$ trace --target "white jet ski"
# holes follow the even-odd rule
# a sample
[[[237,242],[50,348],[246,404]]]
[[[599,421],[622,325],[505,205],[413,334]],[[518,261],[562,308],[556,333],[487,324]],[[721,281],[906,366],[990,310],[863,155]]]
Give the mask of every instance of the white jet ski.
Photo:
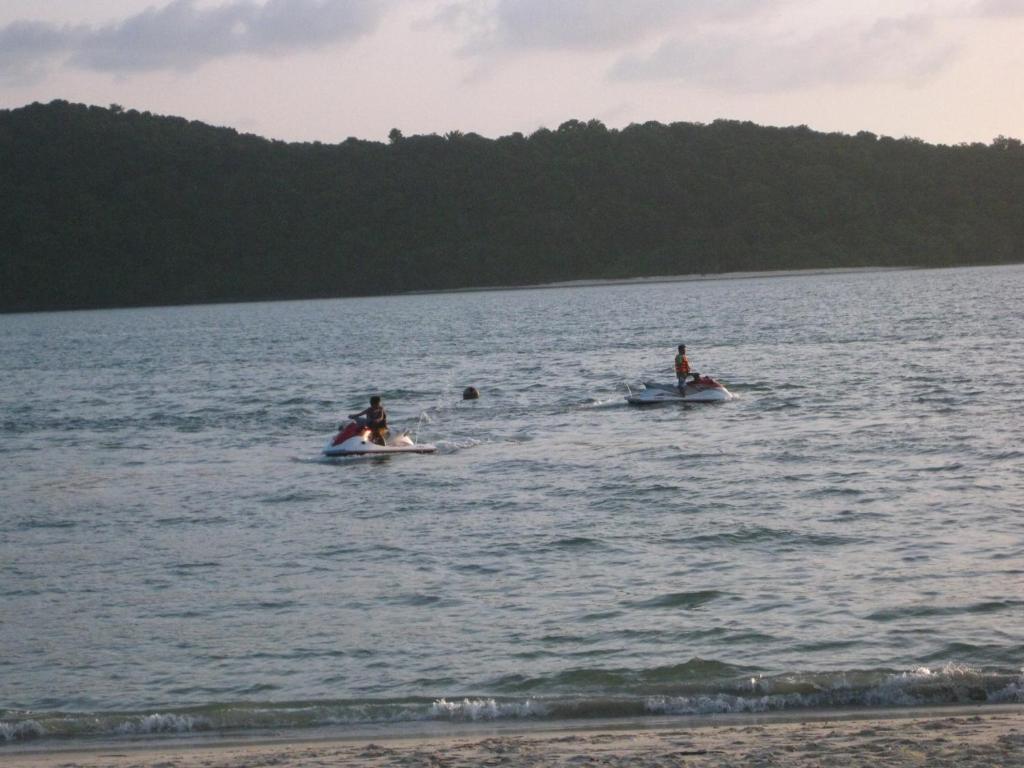
[[[701,376],[697,381],[687,381],[684,391],[680,391],[677,385],[651,382],[644,382],[642,389],[630,392],[625,398],[628,403],[640,405],[671,402],[694,403],[723,402],[737,397],[731,393],[721,384],[708,376]]]
[[[370,429],[352,420],[341,425],[339,431],[325,446],[322,452],[325,456],[331,457],[357,455],[383,455],[401,453],[431,453],[437,450],[435,445],[414,443],[408,432],[388,433],[383,443],[375,442]]]

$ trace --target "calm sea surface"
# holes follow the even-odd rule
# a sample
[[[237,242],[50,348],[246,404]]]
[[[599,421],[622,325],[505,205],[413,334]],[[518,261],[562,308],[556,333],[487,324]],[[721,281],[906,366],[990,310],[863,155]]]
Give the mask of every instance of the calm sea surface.
[[[319,301],[0,316],[0,741],[478,719],[605,717],[1024,700],[1024,267],[831,274]],[[440,447],[435,455],[325,461],[318,453],[342,415],[364,407],[371,393],[383,394],[391,422]],[[622,396],[645,377],[670,381],[673,350],[685,341],[694,367],[722,381],[741,399],[720,405],[628,406]],[[460,401],[467,384],[483,393],[477,402]]]

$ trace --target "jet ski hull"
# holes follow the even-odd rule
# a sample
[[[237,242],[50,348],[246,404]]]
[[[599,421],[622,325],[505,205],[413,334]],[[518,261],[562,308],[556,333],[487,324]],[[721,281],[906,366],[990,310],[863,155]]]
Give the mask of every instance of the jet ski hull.
[[[322,451],[323,455],[330,457],[367,455],[382,455],[412,453],[432,453],[436,451],[436,446],[429,444],[416,444],[407,433],[403,432],[387,439],[383,445],[372,440],[370,430],[365,428],[360,429],[351,424],[343,427],[341,431],[326,444]]]
[[[381,446],[371,443],[366,445],[325,447],[322,455],[329,457],[368,455],[383,455],[415,453],[420,454],[432,453],[436,451],[436,446],[429,444],[406,446]]]
[[[687,383],[685,392],[681,392],[676,385],[651,382],[644,382],[644,388],[626,395],[625,399],[629,404],[644,405],[666,403],[702,403],[725,402],[736,398],[722,385],[705,376],[698,384]]]

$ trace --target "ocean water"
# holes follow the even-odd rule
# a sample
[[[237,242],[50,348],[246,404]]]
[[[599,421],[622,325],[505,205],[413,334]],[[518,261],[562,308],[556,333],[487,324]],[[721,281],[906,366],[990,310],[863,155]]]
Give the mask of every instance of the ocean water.
[[[335,300],[0,316],[0,743],[160,734],[212,734],[421,721],[528,720],[1024,701],[1024,266],[993,268],[843,273]],[[434,455],[327,460],[318,452],[343,415],[363,407],[374,392],[383,395],[392,423],[439,447]],[[683,341],[695,368],[722,381],[740,399],[719,405],[629,406],[622,396],[644,379],[672,380],[671,357]],[[475,403],[459,399],[468,384],[482,391]]]

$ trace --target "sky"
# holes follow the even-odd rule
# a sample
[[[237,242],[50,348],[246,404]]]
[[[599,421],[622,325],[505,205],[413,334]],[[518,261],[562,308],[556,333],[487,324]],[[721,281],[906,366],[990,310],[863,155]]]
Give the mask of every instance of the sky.
[[[334,143],[353,137],[384,142],[393,127],[408,135],[458,131],[492,137],[556,127],[569,119],[598,119],[614,129],[648,121],[708,123],[720,118],[780,126],[803,125],[821,131],[917,137],[931,143],[989,142],[996,136],[1024,137],[1024,0],[422,0],[0,0],[0,109],[57,99],[179,116],[274,139]]]

